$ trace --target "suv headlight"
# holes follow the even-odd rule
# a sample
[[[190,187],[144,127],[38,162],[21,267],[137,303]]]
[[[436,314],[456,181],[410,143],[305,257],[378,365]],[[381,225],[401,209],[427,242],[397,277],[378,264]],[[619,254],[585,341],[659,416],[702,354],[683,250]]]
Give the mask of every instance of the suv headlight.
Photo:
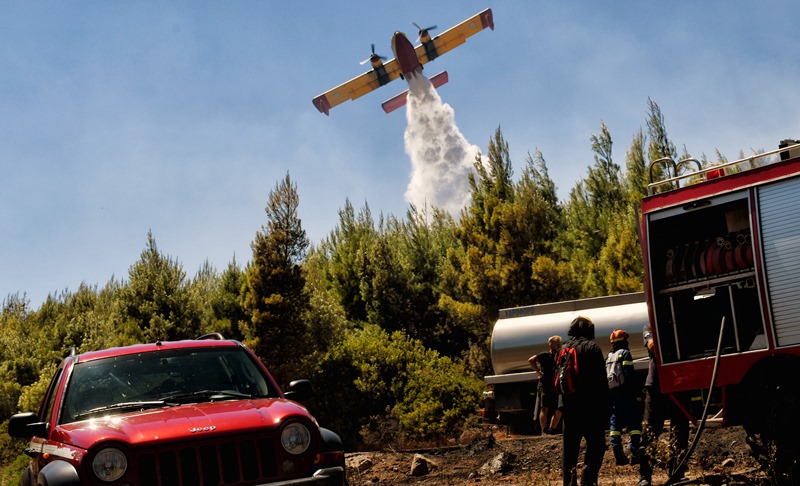
[[[106,448],[99,451],[94,457],[92,461],[92,468],[96,477],[103,481],[110,482],[118,480],[126,472],[128,464],[126,456],[121,450],[114,448]]]
[[[301,454],[307,450],[310,445],[311,439],[309,430],[303,425],[299,423],[291,423],[285,427],[281,433],[281,443],[283,447],[288,453],[296,455]]]

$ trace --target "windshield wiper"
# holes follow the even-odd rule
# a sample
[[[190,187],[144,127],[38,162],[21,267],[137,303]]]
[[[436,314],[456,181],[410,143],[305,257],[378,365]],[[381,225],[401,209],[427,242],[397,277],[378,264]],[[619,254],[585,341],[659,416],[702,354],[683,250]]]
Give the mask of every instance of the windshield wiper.
[[[112,404],[94,408],[77,414],[73,417],[76,419],[106,411],[142,410],[147,409],[164,407],[174,405],[164,400],[153,400],[149,401],[145,401],[125,402]]]
[[[205,399],[209,401],[236,399],[246,399],[253,398],[253,395],[230,390],[202,390],[193,392],[173,394],[162,397],[162,400],[167,401],[177,401],[185,403],[190,403],[199,399]]]

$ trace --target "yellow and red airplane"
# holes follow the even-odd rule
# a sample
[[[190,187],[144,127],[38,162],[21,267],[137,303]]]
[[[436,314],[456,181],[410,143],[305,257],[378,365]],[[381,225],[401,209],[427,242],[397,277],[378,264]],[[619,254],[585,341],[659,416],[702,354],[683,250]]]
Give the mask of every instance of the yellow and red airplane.
[[[436,26],[421,28],[414,24],[419,30],[420,45],[414,48],[404,33],[397,31],[392,38],[392,47],[395,57],[385,63],[383,58],[375,53],[373,45],[371,58],[361,63],[371,62],[373,69],[316,97],[312,101],[315,107],[322,113],[329,115],[330,109],[348,100],[354,100],[398,78],[410,78],[421,73],[423,65],[462,44],[472,35],[488,27],[494,29],[493,15],[491,9],[487,9],[432,38],[428,31],[436,28]],[[387,114],[404,105],[408,90],[381,104]],[[448,81],[447,72],[442,72],[430,79],[436,88]]]

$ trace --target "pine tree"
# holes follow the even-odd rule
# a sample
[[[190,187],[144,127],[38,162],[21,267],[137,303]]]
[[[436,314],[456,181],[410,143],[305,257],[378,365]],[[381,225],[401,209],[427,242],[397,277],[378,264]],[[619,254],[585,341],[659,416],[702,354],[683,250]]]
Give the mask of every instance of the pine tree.
[[[523,173],[515,189],[514,213],[507,223],[520,226],[518,239],[529,243],[523,259],[523,264],[527,269],[530,288],[526,295],[521,295],[521,301],[516,305],[526,305],[578,298],[580,290],[577,277],[570,263],[563,260],[559,242],[566,227],[566,223],[563,206],[558,202],[556,185],[549,176],[546,163],[542,153],[537,148],[532,157],[529,153]]]
[[[476,157],[474,174],[470,173],[468,177],[471,190],[471,203],[463,212],[455,233],[464,249],[464,253],[460,255],[452,254],[457,260],[451,258],[451,262],[460,276],[458,284],[460,294],[468,300],[486,307],[492,313],[508,303],[508,293],[504,291],[505,279],[513,270],[501,267],[501,240],[507,228],[504,213],[514,196],[513,172],[507,143],[498,128],[489,144],[485,165],[480,155]],[[517,262],[509,261],[508,264],[513,265]]]
[[[129,270],[129,284],[121,289],[124,315],[138,324],[141,334],[139,338],[145,341],[186,339],[196,337],[199,330],[200,311],[191,298],[185,272],[177,260],[162,254],[158,249],[152,232],[148,232],[147,245],[140,258]]]
[[[604,282],[606,295],[643,291],[644,277],[641,248],[637,232],[630,230],[636,223],[636,213],[632,206],[626,209],[617,214],[612,218],[608,237],[601,251],[599,259],[599,268]]]
[[[318,250],[324,254],[326,261],[326,278],[338,296],[349,321],[367,321],[367,304],[362,293],[362,282],[370,279],[371,265],[369,261],[369,248],[378,237],[368,204],[357,215],[350,201],[346,200],[344,209],[339,211],[339,223],[327,238],[322,241]]]
[[[567,219],[566,243],[572,264],[584,277],[582,293],[584,297],[604,295],[606,290],[598,263],[599,255],[608,237],[612,219],[620,210],[624,210],[627,202],[619,167],[612,159],[612,141],[610,133],[602,121],[600,133],[592,135],[591,140],[595,163],[588,170],[587,177],[578,183],[571,191],[566,213]]]
[[[247,285],[244,297],[244,308],[250,319],[244,330],[246,342],[267,365],[280,385],[285,385],[302,370],[305,363],[299,362],[303,355],[297,352],[309,338],[305,319],[309,306],[309,298],[301,265],[306,255],[309,243],[298,216],[299,197],[296,186],[287,174],[270,193],[266,208],[267,222],[256,235],[252,243],[253,259],[246,272]]]
[[[658,163],[652,167],[651,178],[650,183],[665,179],[666,176],[673,177],[676,171],[675,162],[677,151],[674,144],[668,137],[664,117],[658,104],[648,97],[648,114],[647,118],[648,140],[649,138],[648,148],[649,166],[658,160],[668,159],[661,163]],[[672,188],[662,185],[654,188],[654,192],[661,192]]]
[[[625,186],[629,202],[634,205],[639,204],[644,196],[647,194],[647,186],[649,182],[648,165],[645,159],[645,139],[641,127],[633,138],[630,146],[626,153],[626,163]]]
[[[245,272],[238,266],[235,256],[220,277],[220,281],[215,293],[212,297],[211,306],[216,326],[214,331],[222,333],[227,338],[239,340],[243,339],[243,329],[248,319],[243,307],[242,297],[243,289],[247,282]]]

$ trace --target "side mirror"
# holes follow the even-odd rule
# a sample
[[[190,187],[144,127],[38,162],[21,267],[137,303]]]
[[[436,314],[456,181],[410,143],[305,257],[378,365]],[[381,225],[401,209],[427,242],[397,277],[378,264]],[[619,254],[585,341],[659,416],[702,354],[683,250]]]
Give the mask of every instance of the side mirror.
[[[302,403],[310,399],[313,395],[313,387],[310,381],[306,379],[292,381],[289,385],[288,391],[284,392],[284,395],[287,399]]]
[[[27,439],[35,436],[40,437],[46,437],[47,433],[47,424],[43,422],[39,422],[37,414],[32,412],[14,414],[9,420],[8,427],[8,432],[11,437]]]

